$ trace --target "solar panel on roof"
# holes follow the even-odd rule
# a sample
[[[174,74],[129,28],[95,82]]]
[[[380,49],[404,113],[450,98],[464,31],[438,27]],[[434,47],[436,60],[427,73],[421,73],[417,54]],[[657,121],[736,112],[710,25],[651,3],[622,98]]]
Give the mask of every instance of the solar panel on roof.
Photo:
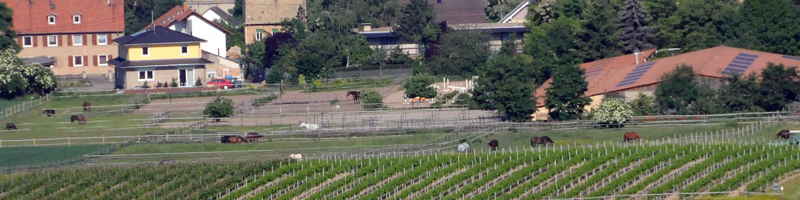
[[[782,58],[796,60],[800,61],[800,58],[798,57],[791,56],[785,55],[783,56],[782,57]]]
[[[636,66],[633,71],[632,71],[615,87],[619,87],[629,85],[634,83],[646,73],[651,67],[655,65],[656,62],[651,62],[649,63],[641,64]]]
[[[740,74],[745,72],[752,64],[758,57],[758,55],[752,54],[743,53],[739,53],[723,71],[722,73],[724,74],[728,74],[728,75],[736,73]]]

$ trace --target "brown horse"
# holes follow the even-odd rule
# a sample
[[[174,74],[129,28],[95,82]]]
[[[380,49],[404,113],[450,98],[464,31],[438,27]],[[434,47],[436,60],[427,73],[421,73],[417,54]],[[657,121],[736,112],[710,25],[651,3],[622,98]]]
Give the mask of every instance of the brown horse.
[[[72,115],[70,118],[70,120],[71,122],[78,121],[80,125],[81,124],[85,124],[86,122],[85,117],[82,115]]]
[[[642,138],[635,132],[629,132],[624,134],[624,141],[626,142],[634,140],[639,140]]]
[[[776,139],[780,138],[785,139],[789,139],[790,135],[790,131],[788,130],[782,130],[776,135]]]
[[[247,141],[248,142],[257,141],[259,137],[260,138],[265,136],[259,134],[256,132],[250,132],[248,133],[247,133],[245,138]]]
[[[6,130],[16,130],[17,128],[14,123],[7,123],[5,129]]]
[[[491,141],[487,144],[490,146],[491,150],[497,150],[498,145],[499,147],[499,142],[495,139]]]
[[[532,147],[536,147],[536,145],[545,145],[545,146],[549,143],[554,144],[553,140],[551,139],[547,136],[543,136],[539,137],[535,136],[531,138],[531,145]]]
[[[221,139],[221,143],[230,143],[234,144],[238,143],[247,142],[243,137],[239,136],[223,136]]]
[[[361,91],[348,91],[346,97],[353,96],[354,104],[356,104],[360,103],[360,99]]]
[[[46,109],[42,111],[42,115],[43,114],[49,117],[53,115],[55,115],[55,110],[53,109]]]
[[[83,106],[82,104],[84,111],[91,111],[91,107],[89,106],[91,106],[89,102],[83,102]]]

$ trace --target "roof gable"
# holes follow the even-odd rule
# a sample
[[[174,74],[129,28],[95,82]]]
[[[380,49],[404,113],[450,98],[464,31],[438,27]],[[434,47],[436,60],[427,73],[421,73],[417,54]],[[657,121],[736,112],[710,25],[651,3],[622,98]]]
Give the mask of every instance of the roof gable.
[[[207,41],[187,34],[176,31],[171,30],[167,28],[159,26],[157,26],[151,29],[146,29],[136,33],[126,36],[115,39],[112,41],[120,45],[134,45],[157,44],[169,44],[192,43],[201,43]]]
[[[241,24],[241,21],[240,21],[221,9],[220,7],[214,6],[202,14],[204,15],[209,12],[212,12],[219,16],[220,16],[221,19],[231,25],[234,26]]]
[[[179,5],[174,7],[161,16],[150,24],[146,26],[143,30],[150,29],[154,25],[164,27],[168,27],[176,22],[181,22],[185,21],[191,16],[195,16],[207,23],[228,34],[232,33],[223,28],[219,25],[207,19],[193,11],[184,7],[184,6]]]
[[[15,0],[11,1],[4,1],[14,12],[13,20],[14,30],[23,35],[30,34],[76,33],[120,32],[124,32],[125,25],[124,16],[124,5],[123,0],[74,0],[40,1]],[[81,14],[81,20],[79,24],[73,23],[72,18],[73,14]],[[49,24],[47,20],[47,15],[56,16],[56,24]]]

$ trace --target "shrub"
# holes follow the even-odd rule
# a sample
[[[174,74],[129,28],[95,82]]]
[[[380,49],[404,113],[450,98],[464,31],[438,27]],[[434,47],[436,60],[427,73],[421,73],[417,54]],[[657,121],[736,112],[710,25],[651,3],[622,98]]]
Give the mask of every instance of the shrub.
[[[372,109],[379,108],[383,107],[382,102],[383,104],[383,98],[381,94],[374,90],[366,90],[362,93],[361,100],[365,109]]]
[[[203,112],[203,114],[213,118],[228,117],[232,115],[234,111],[234,104],[233,100],[227,98],[217,97],[212,101],[207,104]],[[216,120],[219,121],[219,119]]]
[[[199,79],[197,79],[195,83],[195,86],[199,87],[203,85],[202,81]]]
[[[178,87],[177,79],[176,78],[172,78],[170,85],[170,87]]]
[[[142,86],[142,88],[146,89],[150,88],[150,86],[147,81],[145,81]]]
[[[630,105],[625,102],[624,99],[616,98],[610,98],[612,99],[607,99],[601,103],[599,107],[593,112],[593,118],[600,123],[623,123],[632,118],[633,112]]]

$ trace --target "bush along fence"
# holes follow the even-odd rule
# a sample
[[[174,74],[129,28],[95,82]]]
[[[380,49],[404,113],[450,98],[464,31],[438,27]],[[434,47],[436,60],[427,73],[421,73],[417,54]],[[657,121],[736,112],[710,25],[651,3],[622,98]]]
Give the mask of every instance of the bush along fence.
[[[38,106],[39,106],[48,101],[51,99],[51,95],[47,93],[47,95],[34,99],[27,101],[25,101],[7,108],[0,111],[0,119],[3,119],[8,118],[18,113],[26,111]]]

